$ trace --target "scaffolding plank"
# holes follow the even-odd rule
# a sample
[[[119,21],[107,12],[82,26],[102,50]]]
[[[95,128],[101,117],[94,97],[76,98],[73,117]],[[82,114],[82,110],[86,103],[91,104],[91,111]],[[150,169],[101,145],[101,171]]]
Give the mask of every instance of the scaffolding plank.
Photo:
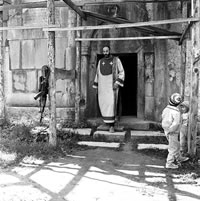
[[[124,28],[139,27],[143,26],[158,25],[169,24],[178,23],[191,22],[195,22],[200,21],[200,18],[178,18],[178,19],[160,20],[156,21],[140,22],[133,23],[115,24],[106,25],[88,26],[70,27],[52,28],[44,28],[43,31],[64,31],[87,30],[104,29],[111,29]]]
[[[127,37],[111,38],[76,38],[75,41],[118,41],[122,40],[120,41],[125,40],[146,40],[161,39],[178,39],[179,41],[180,37],[181,36],[145,36],[143,37]]]
[[[89,17],[93,17],[105,22],[109,22],[118,24],[129,23],[136,23],[134,22],[123,18],[117,17],[109,17],[105,15],[102,14],[84,10],[83,12]],[[140,26],[142,27],[131,27],[138,31],[144,33],[156,35],[176,35],[180,33],[169,31],[165,29],[160,28],[151,26],[146,27]]]
[[[24,30],[28,29],[26,30],[31,29],[37,29],[52,28],[58,28],[61,26],[57,25],[48,25],[50,26],[46,25],[48,26],[42,25],[38,26],[15,26],[1,27],[0,28],[1,31],[16,30]]]

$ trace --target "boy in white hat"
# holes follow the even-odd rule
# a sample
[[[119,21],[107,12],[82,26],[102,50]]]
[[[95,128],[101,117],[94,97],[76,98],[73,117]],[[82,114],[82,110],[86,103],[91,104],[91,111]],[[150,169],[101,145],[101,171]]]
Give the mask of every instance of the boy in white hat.
[[[169,99],[169,103],[164,109],[162,113],[162,127],[167,138],[168,142],[168,154],[166,162],[166,168],[172,169],[176,169],[180,166],[174,163],[180,163],[184,161],[186,161],[190,158],[184,157],[183,158],[180,154],[180,144],[178,139],[180,131],[181,115],[180,111],[178,107],[182,101],[182,98],[180,94],[179,93],[175,93],[171,95]]]
[[[180,137],[180,151],[182,156],[185,156],[187,153],[187,138],[188,128],[189,112],[188,114],[189,110],[189,101],[185,101],[180,104],[180,109],[182,114],[181,116],[181,120]]]

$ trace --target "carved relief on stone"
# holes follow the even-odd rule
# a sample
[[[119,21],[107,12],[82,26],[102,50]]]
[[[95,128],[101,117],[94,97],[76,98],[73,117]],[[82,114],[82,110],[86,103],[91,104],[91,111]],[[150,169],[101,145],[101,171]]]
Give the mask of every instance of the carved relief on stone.
[[[172,82],[175,78],[176,80],[176,71],[173,69],[169,69],[169,81]]]
[[[171,65],[173,64],[171,64],[168,66],[169,70],[169,74],[168,77],[169,75],[169,80],[170,82],[174,82],[175,83],[179,86],[181,82],[181,73],[178,68],[177,70],[176,68]]]
[[[118,17],[119,15],[120,8],[119,5],[109,5],[107,9],[108,14],[112,17]]]
[[[154,80],[154,55],[151,53],[147,53],[144,55],[145,65],[145,82],[147,82],[152,83]]]

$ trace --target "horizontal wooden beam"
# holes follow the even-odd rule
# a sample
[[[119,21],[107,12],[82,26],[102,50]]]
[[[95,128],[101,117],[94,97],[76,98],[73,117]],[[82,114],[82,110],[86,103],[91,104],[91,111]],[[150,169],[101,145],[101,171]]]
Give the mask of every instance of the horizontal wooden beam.
[[[135,23],[135,22],[130,20],[118,17],[109,17],[106,15],[105,15],[98,13],[84,10],[83,12],[89,17],[95,18],[104,22],[107,22],[116,24],[131,23]],[[165,29],[151,26],[146,27],[140,26],[142,27],[132,27],[137,31],[138,31],[142,33],[154,35],[177,35],[181,34],[177,32],[169,31]]]
[[[179,40],[180,38],[180,36],[146,36],[144,37],[128,37],[112,38],[76,38],[75,41],[118,41],[133,40],[146,40],[161,39],[172,39]]]
[[[44,26],[40,25],[42,26],[14,26],[4,27],[0,27],[0,31],[16,30],[24,30],[33,29],[37,29],[52,28],[57,28],[61,27],[58,25],[54,25],[48,26],[42,25]]]
[[[136,27],[147,26],[157,25],[170,24],[178,23],[191,22],[195,22],[200,21],[200,18],[181,18],[179,19],[175,19],[163,20],[155,21],[141,22],[133,23],[115,24],[106,25],[88,26],[71,27],[51,28],[44,28],[43,31],[68,31],[83,30],[81,31],[87,30],[104,29],[109,29],[126,28]]]
[[[200,18],[180,18],[182,19],[177,19],[165,20],[157,21],[141,22],[133,23],[115,24],[105,25],[89,26],[71,27],[61,27],[58,25],[44,26],[46,25],[36,26],[16,26],[4,27],[0,27],[1,32],[2,31],[13,30],[17,30],[34,29],[43,29],[43,31],[70,31],[74,30],[74,31],[78,30],[82,30],[82,31],[86,30],[105,29],[125,28],[137,27],[153,25],[169,24],[174,23],[192,22],[196,22],[200,20]]]

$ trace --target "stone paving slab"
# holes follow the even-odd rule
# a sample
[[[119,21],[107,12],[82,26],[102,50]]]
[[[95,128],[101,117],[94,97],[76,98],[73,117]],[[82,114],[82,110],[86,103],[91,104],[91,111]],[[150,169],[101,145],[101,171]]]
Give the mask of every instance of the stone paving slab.
[[[111,143],[105,142],[101,142],[87,141],[81,141],[77,143],[80,145],[85,145],[94,147],[98,147],[111,148],[118,148],[120,145],[120,143],[116,143],[112,142]]]
[[[105,124],[99,126],[98,125],[97,130],[102,131],[109,131],[110,127],[107,125],[103,125]],[[119,126],[121,125],[116,126],[115,124],[114,128],[116,132],[120,132],[124,131],[124,126]]]
[[[98,130],[94,132],[93,137],[93,138],[97,138],[101,136],[107,137],[105,138],[108,140],[117,140],[121,141],[124,140],[125,132],[126,131],[121,132],[117,132],[111,133],[107,131],[98,131]]]
[[[164,150],[168,149],[168,145],[164,144],[138,144],[138,150],[147,149],[159,149]]]
[[[48,129],[48,127],[46,126],[37,126],[32,129],[31,130],[31,134],[36,134],[40,132],[47,131]]]
[[[63,131],[68,132],[72,132],[79,135],[90,136],[91,132],[92,129],[90,128],[83,128],[79,129],[67,128],[62,128]]]
[[[131,137],[135,137],[139,136],[137,137],[142,136],[165,136],[164,133],[159,132],[161,131],[137,131],[131,130]]]

